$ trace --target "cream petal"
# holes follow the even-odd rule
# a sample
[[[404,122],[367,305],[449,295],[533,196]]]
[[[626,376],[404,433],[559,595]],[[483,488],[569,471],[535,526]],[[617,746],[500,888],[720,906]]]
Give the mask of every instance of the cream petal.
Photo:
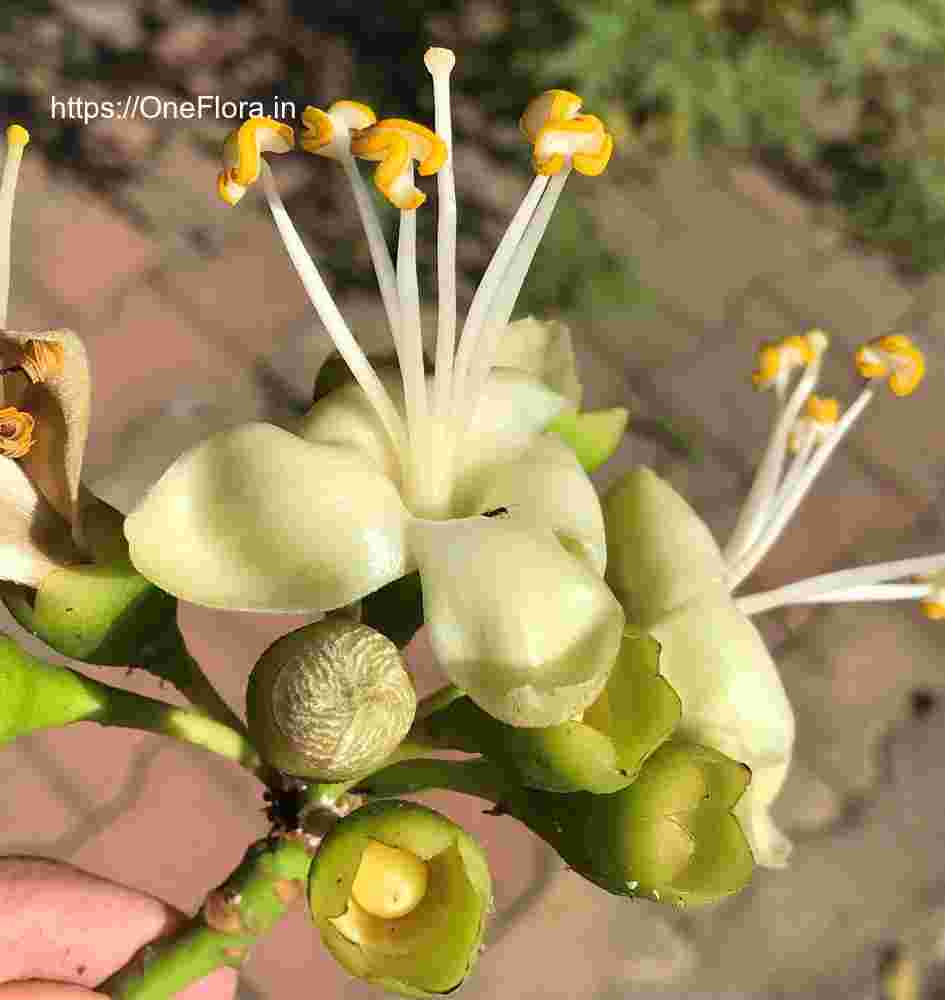
[[[741,819],[757,863],[769,867],[783,866],[791,845],[772,822],[769,811],[782,786],[791,759],[795,732],[794,716],[776,666],[755,626],[738,610],[724,587],[715,585],[649,628],[661,646],[660,670],[679,695],[684,708],[679,732],[750,766],[753,778],[735,814]]]
[[[357,600],[412,570],[405,547],[406,512],[394,485],[356,452],[334,445],[313,445],[271,424],[253,423],[216,434],[176,460],[124,522],[132,561],[142,574],[174,595],[208,607],[275,612],[309,612],[330,610]]]
[[[300,437],[312,443],[343,445],[356,450],[366,458],[388,479],[400,485],[401,469],[397,451],[372,405],[359,385],[353,379],[319,399],[301,420],[295,430]],[[399,372],[378,371],[379,377],[400,415],[404,416],[404,394]]]
[[[52,506],[70,523],[74,540],[78,546],[84,547],[79,516],[79,484],[89,426],[91,389],[88,357],[81,339],[71,331],[22,332],[3,330],[0,334],[0,349],[4,365],[15,364],[31,340],[59,345],[64,353],[61,371],[48,374],[40,383],[27,384],[24,376],[16,376],[24,387],[6,401],[30,413],[36,421],[34,446],[21,461],[24,470]]]
[[[459,516],[466,516],[505,506],[524,522],[549,527],[570,552],[582,556],[602,577],[606,567],[606,546],[604,524],[600,503],[595,489],[572,449],[554,435],[540,435],[533,438],[526,451],[476,471],[455,487],[453,498],[454,511]]]
[[[581,405],[582,391],[569,328],[558,320],[540,321],[531,315],[509,324],[503,333],[497,346],[494,367],[511,367],[533,375],[554,391],[565,397],[574,408]]]
[[[608,552],[608,582],[624,606],[631,621],[645,628],[724,579],[726,568],[720,549],[706,525],[690,506],[670,485],[647,468],[640,467],[627,474],[610,489],[603,502]]]
[[[49,505],[27,476],[17,460],[0,456],[0,580],[13,582],[36,588],[51,571],[79,558],[72,542],[68,523]]]
[[[548,530],[513,516],[506,518],[473,517],[448,521],[412,520],[407,537],[420,569],[425,613],[435,657],[447,676],[487,712],[508,724],[522,726],[558,725],[590,705],[604,686],[617,654],[625,620],[621,607],[596,572],[567,551]]]

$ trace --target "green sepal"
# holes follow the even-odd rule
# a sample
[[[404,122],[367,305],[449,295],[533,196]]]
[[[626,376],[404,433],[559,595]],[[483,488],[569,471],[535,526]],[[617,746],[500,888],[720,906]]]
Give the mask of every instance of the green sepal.
[[[417,571],[392,581],[361,600],[361,623],[379,631],[401,649],[407,645],[423,623],[423,602],[420,576]]]
[[[451,992],[463,982],[478,957],[487,913],[492,905],[492,884],[484,854],[474,840],[452,821],[430,809],[410,802],[389,800],[370,803],[338,822],[324,838],[310,868],[308,888],[309,910],[327,948],[350,974],[387,990],[411,997],[430,997]],[[345,937],[331,921],[345,914],[362,855],[371,839],[412,852],[429,865],[429,884],[426,895],[416,909],[397,921],[377,921],[397,944],[396,951],[357,944]]]
[[[634,780],[645,760],[671,735],[681,715],[679,696],[659,673],[659,646],[653,639],[628,629],[624,635],[616,661],[602,695],[584,714],[583,721],[572,721],[546,728],[523,728],[510,726],[491,717],[464,696],[422,721],[423,730],[438,746],[486,755],[529,787],[562,793],[585,791],[601,794],[614,793]]]
[[[108,693],[104,686],[65,667],[50,664],[32,655],[7,636],[0,636],[0,745],[36,730],[67,725],[78,721],[98,719],[107,711]]]
[[[620,444],[628,424],[629,412],[624,408],[619,407],[604,410],[580,412],[567,410],[558,415],[546,429],[557,434],[574,450],[579,461],[587,473],[592,473],[602,466],[613,456]]]
[[[694,744],[672,741],[658,750],[645,764],[637,781],[614,795],[593,796],[585,794],[557,796],[531,791],[512,811],[551,844],[571,867],[591,881],[614,894],[647,897],[679,905],[701,905],[718,901],[743,889],[751,877],[754,862],[748,842],[732,810],[750,781],[749,769],[714,750]]]
[[[166,628],[176,615],[177,600],[140,575],[127,561],[117,560],[105,565],[80,565],[63,568],[48,574],[36,591],[10,584],[4,585],[0,591],[9,610],[22,626],[58,652],[81,661],[106,665],[121,665],[136,662],[140,649]]]

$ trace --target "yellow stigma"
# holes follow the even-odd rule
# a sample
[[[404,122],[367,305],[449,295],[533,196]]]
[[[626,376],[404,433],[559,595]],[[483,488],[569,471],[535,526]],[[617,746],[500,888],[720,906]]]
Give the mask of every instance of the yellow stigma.
[[[927,584],[931,587],[928,594],[920,603],[920,607],[924,615],[929,619],[935,621],[945,620],[945,572],[939,572],[917,577],[914,582]]]
[[[222,200],[234,206],[243,196],[248,186],[258,179],[262,166],[262,153],[286,153],[294,147],[294,131],[290,126],[267,117],[258,117],[250,119],[229,135],[224,144],[223,153],[224,168],[217,178],[217,191]]]
[[[0,455],[10,458],[21,458],[29,452],[33,444],[34,419],[30,414],[13,407],[0,408]]]
[[[437,172],[446,161],[447,151],[444,141],[428,128],[408,120],[395,118],[382,120],[352,134],[350,151],[360,158],[380,162],[374,174],[374,184],[388,200],[402,211],[416,209],[424,203],[426,196],[413,185],[411,163],[416,160],[420,175],[428,176]]]
[[[897,396],[908,396],[915,390],[924,378],[926,366],[923,352],[916,347],[908,336],[899,334],[885,336],[869,342],[856,351],[855,362],[859,374],[866,379],[884,378],[892,392]]]
[[[16,148],[21,150],[30,142],[30,134],[23,126],[14,123],[8,126],[6,130],[6,140],[9,147]]]
[[[578,115],[583,100],[577,95],[565,90],[549,90],[530,102],[519,121],[520,130],[533,143],[533,164],[537,174],[550,175],[559,173],[569,162],[578,172],[588,176],[597,176],[603,172],[610,160],[614,148],[613,136],[607,132],[600,119],[592,115]]]
[[[358,906],[370,915],[384,919],[395,919],[405,916],[416,908],[426,895],[428,883],[428,868],[425,862],[411,852],[372,840],[363,853],[351,890],[351,897]]]

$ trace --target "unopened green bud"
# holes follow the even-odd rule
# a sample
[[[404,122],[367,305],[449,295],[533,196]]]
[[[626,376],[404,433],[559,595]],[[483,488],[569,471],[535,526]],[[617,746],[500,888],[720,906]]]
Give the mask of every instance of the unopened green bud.
[[[412,724],[416,708],[415,690],[396,646],[379,632],[339,616],[310,624],[279,639],[266,650],[251,673],[247,694],[247,723],[260,755],[271,765],[291,775],[329,782],[343,781],[363,774],[382,764],[403,740]]]
[[[528,814],[521,817],[555,847],[573,869],[612,893],[650,898],[680,905],[713,903],[742,889],[750,878],[754,862],[748,842],[732,810],[751,779],[748,768],[713,750],[694,744],[671,741],[652,754],[635,782],[616,794],[555,796],[534,792],[527,794]]]
[[[11,613],[22,626],[58,652],[77,660],[104,665],[122,665],[139,662],[142,650],[173,625],[176,618],[177,601],[139,574],[128,560],[126,543],[122,533],[122,515],[96,499],[86,510],[83,522],[93,561],[59,568],[47,574],[35,590],[10,583],[0,585],[0,594]]]
[[[485,855],[473,839],[449,819],[416,803],[387,800],[370,803],[338,822],[325,837],[311,866],[309,878],[309,907],[326,947],[350,974],[387,990],[409,996],[426,997],[452,992],[464,981],[479,955],[487,914],[492,905],[492,886]]]
[[[424,730],[438,745],[487,756],[508,770],[525,786],[556,792],[586,791],[609,794],[627,786],[635,778],[644,762],[672,733],[682,713],[679,698],[659,672],[659,644],[650,638],[627,629],[605,688],[598,698],[583,714],[583,718],[546,728],[528,729],[507,725],[488,715],[467,698],[461,698],[424,720]]]

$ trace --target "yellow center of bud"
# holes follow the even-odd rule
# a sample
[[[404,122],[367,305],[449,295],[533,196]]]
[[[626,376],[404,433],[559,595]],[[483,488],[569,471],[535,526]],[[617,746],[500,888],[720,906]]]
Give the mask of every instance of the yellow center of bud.
[[[855,364],[860,375],[866,379],[886,378],[890,389],[897,396],[908,396],[918,387],[925,374],[925,355],[914,345],[909,337],[898,334],[885,336],[869,342],[860,348],[855,355]]]
[[[33,445],[33,439],[34,419],[30,414],[12,407],[0,408],[0,455],[10,458],[20,458],[26,455]]]
[[[428,884],[428,865],[411,852],[372,840],[364,852],[351,891],[351,899],[368,914],[383,919],[396,919],[407,915],[417,907],[426,895]]]

